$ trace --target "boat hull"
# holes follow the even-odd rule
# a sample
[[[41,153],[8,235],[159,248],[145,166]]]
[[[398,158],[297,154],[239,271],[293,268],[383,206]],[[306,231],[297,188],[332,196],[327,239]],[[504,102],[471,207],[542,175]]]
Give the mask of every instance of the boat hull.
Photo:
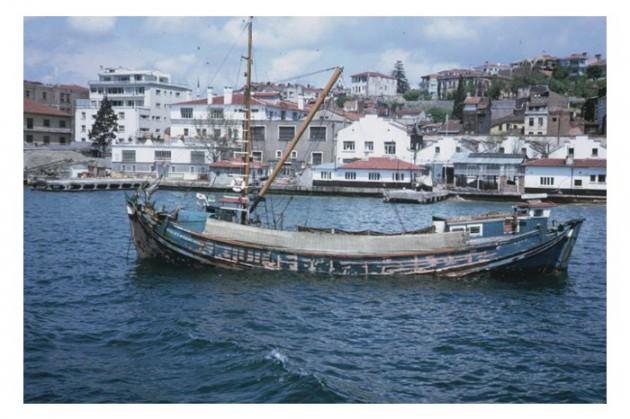
[[[351,276],[424,275],[432,275],[458,277],[489,272],[517,273],[534,272],[551,272],[566,269],[569,258],[583,220],[579,219],[570,221],[551,231],[532,232],[499,240],[472,241],[464,248],[438,249],[425,252],[410,252],[398,254],[333,254],[306,252],[298,250],[277,249],[245,244],[241,242],[214,238],[210,235],[187,230],[167,217],[156,217],[155,213],[145,211],[141,205],[130,201],[128,209],[133,239],[140,258],[156,258],[172,263],[193,266],[214,266],[238,270],[251,269]],[[349,235],[349,245],[357,238]]]

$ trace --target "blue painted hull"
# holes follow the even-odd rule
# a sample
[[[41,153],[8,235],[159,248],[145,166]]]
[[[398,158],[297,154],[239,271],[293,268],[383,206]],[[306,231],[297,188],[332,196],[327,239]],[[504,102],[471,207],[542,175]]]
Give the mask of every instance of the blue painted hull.
[[[196,232],[183,227],[163,215],[159,216],[130,201],[128,208],[133,238],[140,258],[159,258],[172,263],[199,266],[215,266],[232,269],[255,269],[273,271],[285,271],[335,275],[373,276],[390,275],[432,275],[457,277],[488,272],[549,272],[565,269],[583,220],[572,220],[555,229],[544,232],[532,232],[491,240],[470,240],[466,248],[452,249],[438,249],[432,251],[390,255],[380,254],[358,255],[314,253],[296,249],[291,251],[244,245],[236,240],[217,239],[209,234]],[[349,236],[347,240],[352,241],[354,236]]]

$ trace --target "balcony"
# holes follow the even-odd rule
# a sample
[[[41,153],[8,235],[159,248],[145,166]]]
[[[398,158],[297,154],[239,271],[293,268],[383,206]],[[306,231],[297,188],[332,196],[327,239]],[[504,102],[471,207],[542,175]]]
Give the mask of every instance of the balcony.
[[[89,80],[88,83],[89,87],[100,85],[107,86],[122,85],[120,86],[129,85],[138,85],[157,84],[174,88],[178,88],[182,89],[191,90],[186,84],[177,82],[166,82],[160,81],[156,80],[128,80],[124,81],[116,80],[109,81],[97,80]]]

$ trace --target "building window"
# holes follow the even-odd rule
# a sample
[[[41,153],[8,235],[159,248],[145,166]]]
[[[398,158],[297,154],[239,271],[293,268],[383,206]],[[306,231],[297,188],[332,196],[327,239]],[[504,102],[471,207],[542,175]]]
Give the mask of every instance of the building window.
[[[24,140],[28,143],[32,143],[33,141],[33,135],[27,134],[26,136],[26,140]]]
[[[326,139],[326,127],[310,127],[310,135],[309,139],[313,141],[325,141]]]
[[[332,179],[332,173],[327,171],[324,171],[320,172],[320,179],[323,179],[328,180]]]
[[[500,147],[499,149],[499,153],[503,153],[503,154],[505,153],[505,149],[504,147]]]
[[[396,172],[394,173],[392,173],[392,180],[397,181],[404,181],[405,177],[405,175],[404,173]]]
[[[368,179],[370,180],[377,181],[381,179],[380,173],[376,172],[372,172],[368,173]]]
[[[26,98],[30,98],[30,91],[26,90],[25,92],[25,96]]]
[[[293,159],[297,159],[298,156],[297,151],[293,150],[292,152],[291,150],[291,158]]]
[[[291,140],[294,136],[295,132],[295,127],[291,126],[292,127],[279,127],[279,140],[282,141],[287,141]]]
[[[461,152],[461,147],[460,146],[456,146],[456,151],[457,153]]]
[[[84,120],[86,119],[86,112],[81,112],[81,119]]]
[[[222,108],[218,108],[220,109],[211,109],[210,112],[210,118],[213,119],[223,119],[224,114]]]
[[[574,148],[568,148],[568,156],[574,156]]]
[[[42,92],[42,98],[43,100],[47,100],[47,92]]]
[[[582,180],[580,179],[574,179],[574,186],[579,187],[583,186],[582,185]]]
[[[550,185],[554,185],[554,178],[552,177],[540,177],[540,185],[546,185],[546,186]]]
[[[521,150],[521,154],[526,155],[527,153],[527,151],[525,147],[522,147]]]
[[[205,162],[205,152],[203,151],[191,151],[190,160],[192,165],[193,164],[204,164]]]
[[[345,179],[348,180],[356,180],[356,172],[345,172]]]
[[[385,142],[384,145],[385,150],[385,154],[394,155],[396,154],[396,143],[394,142]]]
[[[353,141],[344,141],[343,144],[343,151],[354,151],[355,149],[355,142]]]
[[[541,126],[543,125],[543,119],[544,118],[540,117],[538,119],[538,125]]]
[[[311,155],[311,164],[316,166],[322,164],[323,160],[323,153],[321,152],[312,152]]]
[[[44,127],[50,127],[50,120],[48,119],[44,119],[43,122]]]
[[[184,131],[184,136],[188,136],[189,134],[189,130],[188,128],[184,128],[183,133]]]
[[[606,183],[606,176],[605,174],[602,174],[598,175],[598,183]]]
[[[282,156],[282,151],[280,150],[276,150],[275,155],[277,159],[280,159]]]
[[[441,147],[437,146],[435,148],[435,154],[440,154],[440,148]]]
[[[81,132],[86,132],[86,127],[87,126],[83,125],[81,127]]]
[[[592,157],[597,157],[598,155],[598,148],[593,148],[592,151]]]
[[[44,144],[49,144],[50,142],[50,137],[48,136],[44,136],[43,139]]]
[[[191,119],[193,116],[193,108],[180,108],[180,112],[181,118],[186,119]]]
[[[59,120],[58,123],[59,124],[59,128],[66,128],[66,121],[64,120]]]
[[[256,126],[251,128],[252,130],[252,140],[255,141],[264,141],[265,139],[265,127],[263,126]]]
[[[261,151],[252,151],[252,159],[255,161],[262,162],[263,158],[263,152]]]
[[[66,142],[66,141],[65,137],[61,136],[60,138],[59,136],[59,143],[61,144],[65,144]]]
[[[136,151],[134,150],[122,150],[122,162],[125,163],[135,163],[136,161]]]
[[[374,149],[374,142],[372,141],[365,141],[364,144],[365,151],[372,152]]]
[[[118,125],[118,132],[123,133],[125,132],[125,126],[123,125]]]
[[[155,150],[154,155],[154,160],[159,161],[170,161],[171,159],[171,151],[169,150]]]
[[[27,117],[26,122],[27,129],[32,129],[33,127],[33,118],[28,118]]]
[[[591,183],[595,183],[597,179],[597,176],[595,175],[590,175],[590,181]]]
[[[529,126],[534,126],[534,118],[529,118]]]

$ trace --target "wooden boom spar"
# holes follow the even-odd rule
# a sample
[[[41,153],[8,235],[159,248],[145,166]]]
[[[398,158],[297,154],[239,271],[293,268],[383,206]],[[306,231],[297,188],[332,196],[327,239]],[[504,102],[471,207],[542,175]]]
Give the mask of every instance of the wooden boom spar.
[[[314,105],[302,123],[291,141],[287,145],[280,159],[274,168],[270,176],[256,196],[253,201],[250,210],[252,213],[256,208],[258,203],[262,200],[285,163],[290,156],[293,150],[301,138],[306,129],[323,103],[326,97],[331,90],[343,71],[343,67],[336,67],[335,70],[330,79],[318,97]]]

